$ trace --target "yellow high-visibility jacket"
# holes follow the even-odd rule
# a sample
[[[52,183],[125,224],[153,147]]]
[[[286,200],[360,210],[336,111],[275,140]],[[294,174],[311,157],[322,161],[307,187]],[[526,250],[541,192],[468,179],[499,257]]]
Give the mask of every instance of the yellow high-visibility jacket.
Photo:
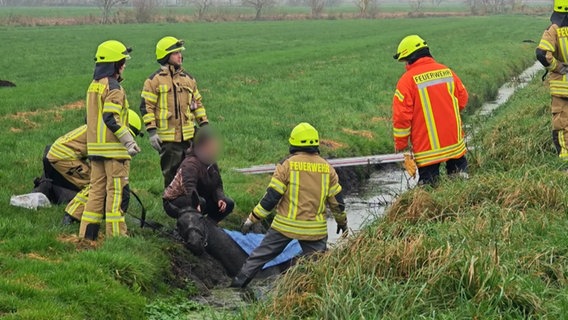
[[[119,138],[129,133],[128,120],[128,103],[125,92],[116,78],[109,77],[98,80],[93,80],[88,89],[86,102],[87,116],[87,144],[88,156],[93,157],[100,157],[114,159],[131,159],[125,147],[120,143]],[[114,133],[107,125],[102,115],[106,113],[114,115],[110,120],[117,129]]]
[[[47,155],[48,160],[53,161],[65,161],[82,160],[87,157],[87,125],[83,125],[58,138],[51,146]]]
[[[568,82],[567,75],[560,73],[560,71],[568,61],[568,26],[561,27],[556,24],[552,24],[544,33],[537,48],[546,52],[546,63],[542,62],[549,71],[550,87],[550,94],[553,96],[564,98],[568,97]]]
[[[297,152],[291,155],[277,166],[270,183],[265,196],[255,208],[249,218],[255,222],[268,216],[271,210],[276,206],[276,214],[271,227],[275,230],[292,239],[312,241],[323,239],[327,236],[326,205],[330,208],[338,224],[345,224],[347,219],[344,211],[345,207],[340,193],[342,189],[337,173],[330,164],[316,153]]]
[[[176,142],[187,141],[193,139],[195,131],[195,121],[200,125],[208,123],[206,111],[202,103],[202,97],[197,87],[195,79],[187,73],[182,68],[176,69],[172,66],[163,66],[158,71],[153,74],[145,81],[142,93],[142,100],[140,108],[147,130],[151,130],[156,129],[161,140],[167,142]]]

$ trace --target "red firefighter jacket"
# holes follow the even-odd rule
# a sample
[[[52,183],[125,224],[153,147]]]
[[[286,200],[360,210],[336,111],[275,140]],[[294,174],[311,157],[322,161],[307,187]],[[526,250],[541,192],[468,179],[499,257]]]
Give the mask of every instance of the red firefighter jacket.
[[[407,71],[399,80],[393,101],[393,127],[396,151],[401,151],[409,147],[409,139],[418,166],[422,167],[462,157],[466,151],[460,111],[464,109],[468,101],[468,92],[457,75],[447,67],[438,63],[432,57],[425,57],[406,67]]]

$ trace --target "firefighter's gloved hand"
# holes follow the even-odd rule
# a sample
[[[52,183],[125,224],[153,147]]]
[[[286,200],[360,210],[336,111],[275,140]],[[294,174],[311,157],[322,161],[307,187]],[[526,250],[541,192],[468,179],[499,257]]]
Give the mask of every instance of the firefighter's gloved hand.
[[[241,226],[241,232],[246,235],[246,234],[250,232],[250,230],[255,223],[249,218],[247,218],[247,219]]]
[[[128,133],[118,139],[119,140],[127,150],[128,154],[132,157],[136,155],[141,152],[141,150],[130,133]]]
[[[337,229],[336,234],[341,234],[343,236],[347,236],[348,234],[348,227],[347,223],[341,224],[338,223],[337,225]]]
[[[559,72],[560,74],[564,75],[568,74],[568,64],[561,64]]]
[[[162,141],[159,136],[156,132],[156,130],[152,130],[148,131],[149,136],[149,140],[151,145],[156,151],[161,152],[162,146]]]
[[[411,178],[415,178],[418,170],[418,168],[413,155],[410,153],[405,153],[404,156],[405,160],[403,166]]]

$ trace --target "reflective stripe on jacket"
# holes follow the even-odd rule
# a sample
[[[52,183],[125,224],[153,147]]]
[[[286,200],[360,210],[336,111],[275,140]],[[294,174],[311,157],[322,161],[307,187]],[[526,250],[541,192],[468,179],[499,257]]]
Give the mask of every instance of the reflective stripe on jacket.
[[[51,161],[59,161],[63,160],[68,161],[85,159],[87,156],[87,125],[79,127],[58,138],[51,146],[46,157]]]
[[[289,238],[312,241],[324,239],[327,235],[326,205],[328,205],[338,222],[342,223],[346,221],[343,204],[338,203],[336,196],[342,191],[336,171],[328,162],[317,154],[299,152],[292,155],[277,166],[268,188],[277,192],[281,197],[276,207],[276,214],[271,227]],[[263,219],[271,213],[262,206],[262,202],[253,209],[254,216]]]
[[[162,141],[175,142],[188,141],[194,137],[195,125],[195,120],[200,125],[207,123],[208,121],[205,109],[202,104],[202,97],[193,78],[182,69],[175,70],[172,66],[164,66],[145,81],[142,93],[141,113],[147,129],[151,130],[155,128]]]
[[[563,64],[568,62],[568,27],[560,27],[553,23],[544,33],[537,48],[546,51],[546,59],[550,65],[546,68],[550,71],[549,76],[550,93],[552,96],[563,97],[568,97],[568,81],[567,76],[560,73],[560,71],[563,67]]]
[[[401,151],[409,146],[409,138],[412,145],[412,149],[418,166],[422,167],[462,157],[466,152],[460,112],[466,105],[468,101],[468,93],[460,79],[453,71],[429,57],[425,57],[406,67],[407,71],[398,82],[393,101],[393,128],[396,150]]]
[[[116,79],[112,78],[104,78],[99,80],[93,80],[88,89],[86,102],[87,116],[87,144],[88,156],[102,157],[112,159],[131,159],[125,147],[120,143],[119,138],[128,133],[129,127],[125,124],[128,124],[128,103],[124,90]],[[114,133],[108,128],[104,121],[103,116],[104,112],[113,114],[116,124],[121,128]]]

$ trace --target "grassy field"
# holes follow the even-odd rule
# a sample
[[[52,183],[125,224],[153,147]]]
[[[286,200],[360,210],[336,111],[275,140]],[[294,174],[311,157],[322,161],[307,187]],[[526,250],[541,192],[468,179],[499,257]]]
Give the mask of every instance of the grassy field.
[[[132,107],[137,109],[139,92],[144,79],[158,67],[152,57],[154,44],[162,35],[171,34],[187,39],[186,66],[198,80],[211,121],[225,136],[225,152],[221,164],[228,194],[237,199],[237,213],[228,219],[226,226],[235,226],[262,194],[268,181],[266,176],[246,177],[232,172],[231,168],[276,161],[287,153],[286,139],[290,129],[299,121],[309,121],[319,128],[324,139],[323,153],[327,156],[359,155],[392,152],[389,118],[393,89],[404,67],[391,59],[398,41],[409,32],[420,32],[429,42],[436,57],[456,70],[471,91],[473,108],[493,96],[500,84],[533,61],[534,44],[522,43],[526,39],[536,40],[548,22],[537,17],[487,17],[408,20],[315,21],[289,22],[136,25],[24,28],[0,27],[3,42],[0,79],[14,81],[17,88],[1,88],[0,124],[6,131],[0,150],[5,159],[0,164],[0,209],[3,213],[0,229],[0,314],[9,319],[57,319],[96,318],[138,319],[144,317],[144,305],[163,296],[185,296],[196,291],[190,284],[183,290],[173,292],[165,285],[172,280],[168,252],[178,250],[180,246],[139,231],[131,238],[105,241],[95,250],[83,250],[65,239],[77,232],[76,227],[59,227],[63,207],[34,212],[8,207],[10,195],[30,192],[32,179],[41,173],[41,154],[45,145],[83,122],[84,112],[80,104],[90,80],[93,66],[92,57],[98,42],[115,37],[134,47],[133,59],[129,61],[124,82]],[[160,207],[161,179],[157,156],[145,139],[139,139],[143,152],[132,162],[131,185],[144,199],[154,219],[166,221]]]
[[[66,18],[83,17],[93,15],[95,16],[100,15],[101,10],[96,7],[87,7],[65,7],[61,8],[47,7],[0,7],[0,18],[10,16],[20,16],[42,18]],[[310,8],[305,6],[277,6],[267,9],[267,14],[310,14]],[[424,6],[422,11],[435,12],[459,12],[468,11],[465,6],[458,4],[435,6],[429,3]],[[235,6],[231,7],[227,6],[218,6],[211,8],[212,13],[221,11],[230,14],[254,14],[254,9],[245,7]],[[165,7],[157,9],[160,14],[191,15],[195,14],[195,7]],[[401,4],[391,3],[389,4],[381,4],[378,8],[380,12],[404,12],[411,11],[410,4]],[[325,7],[325,12],[332,13],[354,13],[358,12],[358,8],[351,4],[343,4],[341,5]],[[116,10],[129,11],[133,9],[126,7],[117,7]]]
[[[239,318],[252,319],[295,319],[366,319],[564,319],[568,308],[566,244],[565,231],[568,227],[565,205],[568,195],[564,190],[568,177],[561,162],[555,157],[550,138],[549,94],[538,79],[506,105],[495,118],[486,122],[479,137],[477,153],[471,155],[473,173],[470,181],[445,181],[440,188],[433,190],[415,190],[402,196],[383,219],[370,226],[348,245],[327,255],[316,264],[307,264],[289,273],[274,293],[275,297],[242,314]]]

